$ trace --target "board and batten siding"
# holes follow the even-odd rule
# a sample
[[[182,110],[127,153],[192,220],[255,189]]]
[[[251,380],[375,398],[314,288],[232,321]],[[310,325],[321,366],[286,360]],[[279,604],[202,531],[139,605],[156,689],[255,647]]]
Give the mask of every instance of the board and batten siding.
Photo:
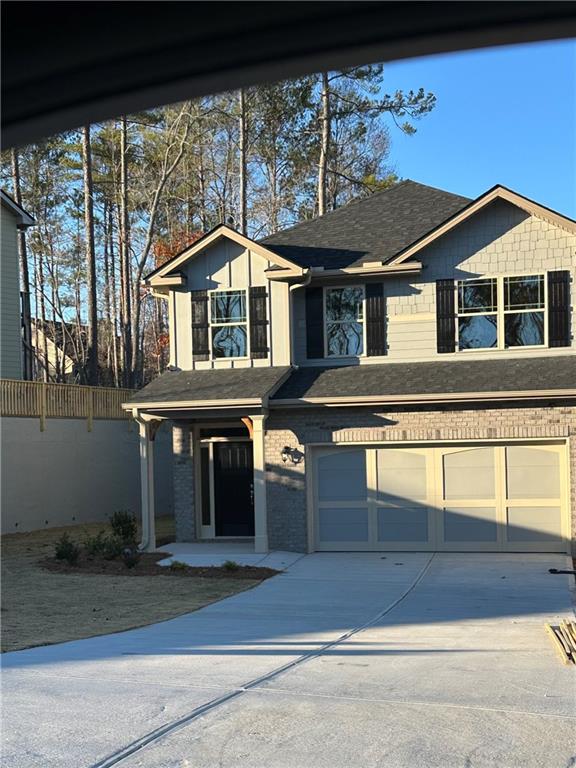
[[[21,328],[19,260],[18,250],[17,219],[12,213],[2,206],[1,211],[1,222],[0,295],[0,378],[23,379]]]
[[[436,339],[436,280],[459,279],[568,269],[571,274],[571,306],[576,302],[576,235],[521,210],[505,201],[497,200],[466,222],[427,247],[416,257],[423,262],[422,274],[412,278],[394,278],[384,280],[387,354],[382,357],[359,357],[360,364],[457,359],[478,359],[525,356],[528,352],[522,349],[470,351],[438,354]],[[337,359],[311,361],[306,358],[306,324],[304,290],[295,290],[293,316],[295,361],[297,365],[346,364],[347,360]],[[576,353],[576,313],[572,312],[572,347],[554,348],[533,348],[528,351],[531,356]],[[361,282],[360,276],[354,282]]]
[[[222,239],[200,253],[182,268],[187,278],[185,287],[169,292],[168,306],[170,329],[170,364],[185,370],[199,369],[280,366],[288,365],[290,361],[289,310],[289,290],[287,284],[268,281],[264,270],[273,265],[260,256],[230,240]],[[268,356],[264,358],[231,360],[225,359],[194,361],[192,346],[192,309],[190,292],[196,290],[241,289],[264,285],[267,291],[268,329]]]

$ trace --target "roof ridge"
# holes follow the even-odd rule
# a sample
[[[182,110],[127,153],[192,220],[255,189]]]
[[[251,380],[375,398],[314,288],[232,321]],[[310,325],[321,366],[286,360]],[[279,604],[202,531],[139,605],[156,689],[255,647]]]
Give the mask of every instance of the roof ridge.
[[[273,237],[278,234],[283,234],[290,231],[307,224],[324,219],[348,209],[353,206],[357,205],[377,196],[381,196],[394,190],[408,183],[419,184],[410,179],[402,179],[402,180],[385,189],[372,193],[369,197],[355,199],[350,201],[344,205],[319,216],[304,220],[285,228],[272,233],[258,241],[264,243],[269,238]]]
[[[351,207],[359,205],[375,198],[391,193],[408,184],[428,189],[446,194],[466,200],[471,202],[473,199],[429,185],[406,178],[385,189],[373,193],[366,197],[355,199],[338,208],[319,216],[304,220],[285,228],[272,233],[260,239],[256,242],[265,244],[270,238],[290,232],[301,227],[327,218],[344,211],[348,211]]]

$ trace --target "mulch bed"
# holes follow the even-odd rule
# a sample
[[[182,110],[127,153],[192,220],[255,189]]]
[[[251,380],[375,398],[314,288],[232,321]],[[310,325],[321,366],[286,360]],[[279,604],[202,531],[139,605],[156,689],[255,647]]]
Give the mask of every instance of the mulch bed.
[[[187,565],[175,568],[157,565],[158,561],[171,557],[169,553],[155,552],[157,553],[142,553],[139,561],[133,568],[128,568],[121,559],[108,560],[97,557],[88,557],[82,553],[77,563],[73,565],[53,557],[43,559],[39,561],[41,567],[52,572],[76,574],[90,574],[120,576],[165,576],[188,577],[221,579],[262,580],[276,575],[280,572],[270,568],[240,565],[235,569],[213,566],[200,567]]]

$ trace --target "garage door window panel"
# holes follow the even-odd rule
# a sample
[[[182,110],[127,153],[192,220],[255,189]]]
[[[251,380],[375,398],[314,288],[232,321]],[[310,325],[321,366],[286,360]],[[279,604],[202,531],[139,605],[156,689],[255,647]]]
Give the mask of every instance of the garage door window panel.
[[[506,450],[506,469],[507,495],[508,499],[560,498],[560,458],[557,450],[549,450],[526,446],[508,446]]]
[[[561,507],[532,507],[507,507],[507,541],[512,542],[561,542]]]
[[[410,508],[378,507],[377,512],[377,533],[379,542],[400,542],[427,543],[429,538],[428,517],[428,511],[427,507]]]
[[[448,453],[443,456],[443,468],[444,498],[448,500],[481,499],[491,500],[495,498],[495,463],[494,450],[491,446],[462,450],[452,453]]]
[[[359,543],[367,541],[369,532],[368,523],[368,508],[354,507],[349,508],[343,507],[321,507],[319,511],[319,532],[320,540],[326,542],[355,542]]]
[[[320,502],[349,501],[365,501],[367,497],[366,470],[366,464],[365,451],[363,450],[336,452],[320,457],[318,461],[318,496]]]
[[[444,541],[451,543],[497,543],[497,532],[496,507],[451,507],[444,509]]]
[[[384,502],[401,506],[410,506],[415,501],[425,501],[427,496],[426,455],[419,453],[405,450],[386,449],[377,451],[377,468],[378,500]]]

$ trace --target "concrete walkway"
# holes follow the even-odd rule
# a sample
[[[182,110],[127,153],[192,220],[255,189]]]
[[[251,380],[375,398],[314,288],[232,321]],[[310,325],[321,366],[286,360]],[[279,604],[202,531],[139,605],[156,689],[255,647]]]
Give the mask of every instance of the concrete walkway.
[[[359,554],[317,554],[298,559],[282,574],[249,591],[180,618],[129,632],[3,655],[3,767],[8,768],[91,768],[117,765],[127,768],[347,768],[351,766],[397,768],[551,768],[572,766],[576,747],[576,673],[560,663],[543,628],[543,622],[573,616],[568,576],[549,576],[548,567],[566,567],[568,558],[556,555],[514,555],[365,553]]]

